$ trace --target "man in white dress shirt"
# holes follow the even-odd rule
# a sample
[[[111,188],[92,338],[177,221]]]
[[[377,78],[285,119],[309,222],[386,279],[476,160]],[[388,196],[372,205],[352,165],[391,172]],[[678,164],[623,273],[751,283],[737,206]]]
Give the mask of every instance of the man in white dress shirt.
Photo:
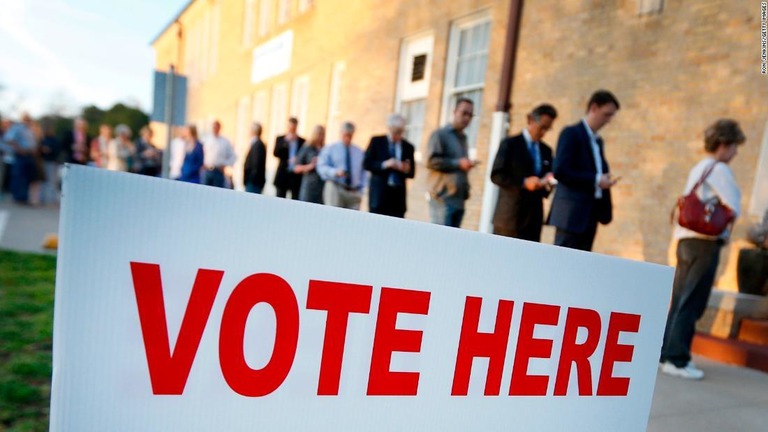
[[[230,141],[226,138],[220,135],[221,127],[221,123],[216,119],[212,125],[212,134],[204,142],[204,176],[203,180],[204,184],[216,187],[225,187],[226,182],[225,171],[227,167],[232,167],[236,161],[236,155]]]

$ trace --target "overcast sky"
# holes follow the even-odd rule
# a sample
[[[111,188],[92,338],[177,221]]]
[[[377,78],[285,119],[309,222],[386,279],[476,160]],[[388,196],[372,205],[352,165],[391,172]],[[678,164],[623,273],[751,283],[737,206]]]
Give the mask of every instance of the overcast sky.
[[[14,116],[24,109],[37,116],[47,112],[54,107],[63,107],[76,110],[85,105],[94,104],[106,109],[118,101],[137,105],[146,111],[151,110],[152,72],[154,65],[154,53],[149,43],[175,16],[188,0],[0,0],[0,105],[0,114]]]

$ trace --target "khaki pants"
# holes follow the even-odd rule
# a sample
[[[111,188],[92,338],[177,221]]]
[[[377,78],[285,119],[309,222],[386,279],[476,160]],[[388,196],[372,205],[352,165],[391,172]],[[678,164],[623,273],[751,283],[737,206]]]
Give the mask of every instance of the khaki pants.
[[[332,181],[326,181],[323,192],[324,204],[337,207],[359,210],[362,198],[362,193],[359,191],[351,191]]]

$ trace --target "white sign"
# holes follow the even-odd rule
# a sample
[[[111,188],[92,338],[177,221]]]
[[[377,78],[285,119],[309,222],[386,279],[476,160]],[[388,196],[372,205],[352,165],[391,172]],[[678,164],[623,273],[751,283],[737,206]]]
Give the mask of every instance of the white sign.
[[[293,31],[289,30],[258,46],[253,49],[251,81],[255,84],[289,70],[291,66],[293,41]]]
[[[645,431],[648,420],[672,276],[670,268],[395,218],[73,165],[66,171],[55,304],[51,431],[393,431],[406,430],[475,431]]]

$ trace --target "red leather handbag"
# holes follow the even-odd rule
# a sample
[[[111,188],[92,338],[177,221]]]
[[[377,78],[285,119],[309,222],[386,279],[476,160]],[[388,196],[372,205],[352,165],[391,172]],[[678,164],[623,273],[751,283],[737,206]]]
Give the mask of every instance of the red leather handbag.
[[[680,226],[701,234],[711,236],[719,236],[733,223],[735,216],[732,210],[721,203],[717,197],[711,199],[704,202],[701,201],[696,194],[697,189],[701,186],[712,171],[717,163],[716,161],[705,171],[701,178],[694,186],[688,194],[679,198],[677,203],[678,215],[678,223]]]

